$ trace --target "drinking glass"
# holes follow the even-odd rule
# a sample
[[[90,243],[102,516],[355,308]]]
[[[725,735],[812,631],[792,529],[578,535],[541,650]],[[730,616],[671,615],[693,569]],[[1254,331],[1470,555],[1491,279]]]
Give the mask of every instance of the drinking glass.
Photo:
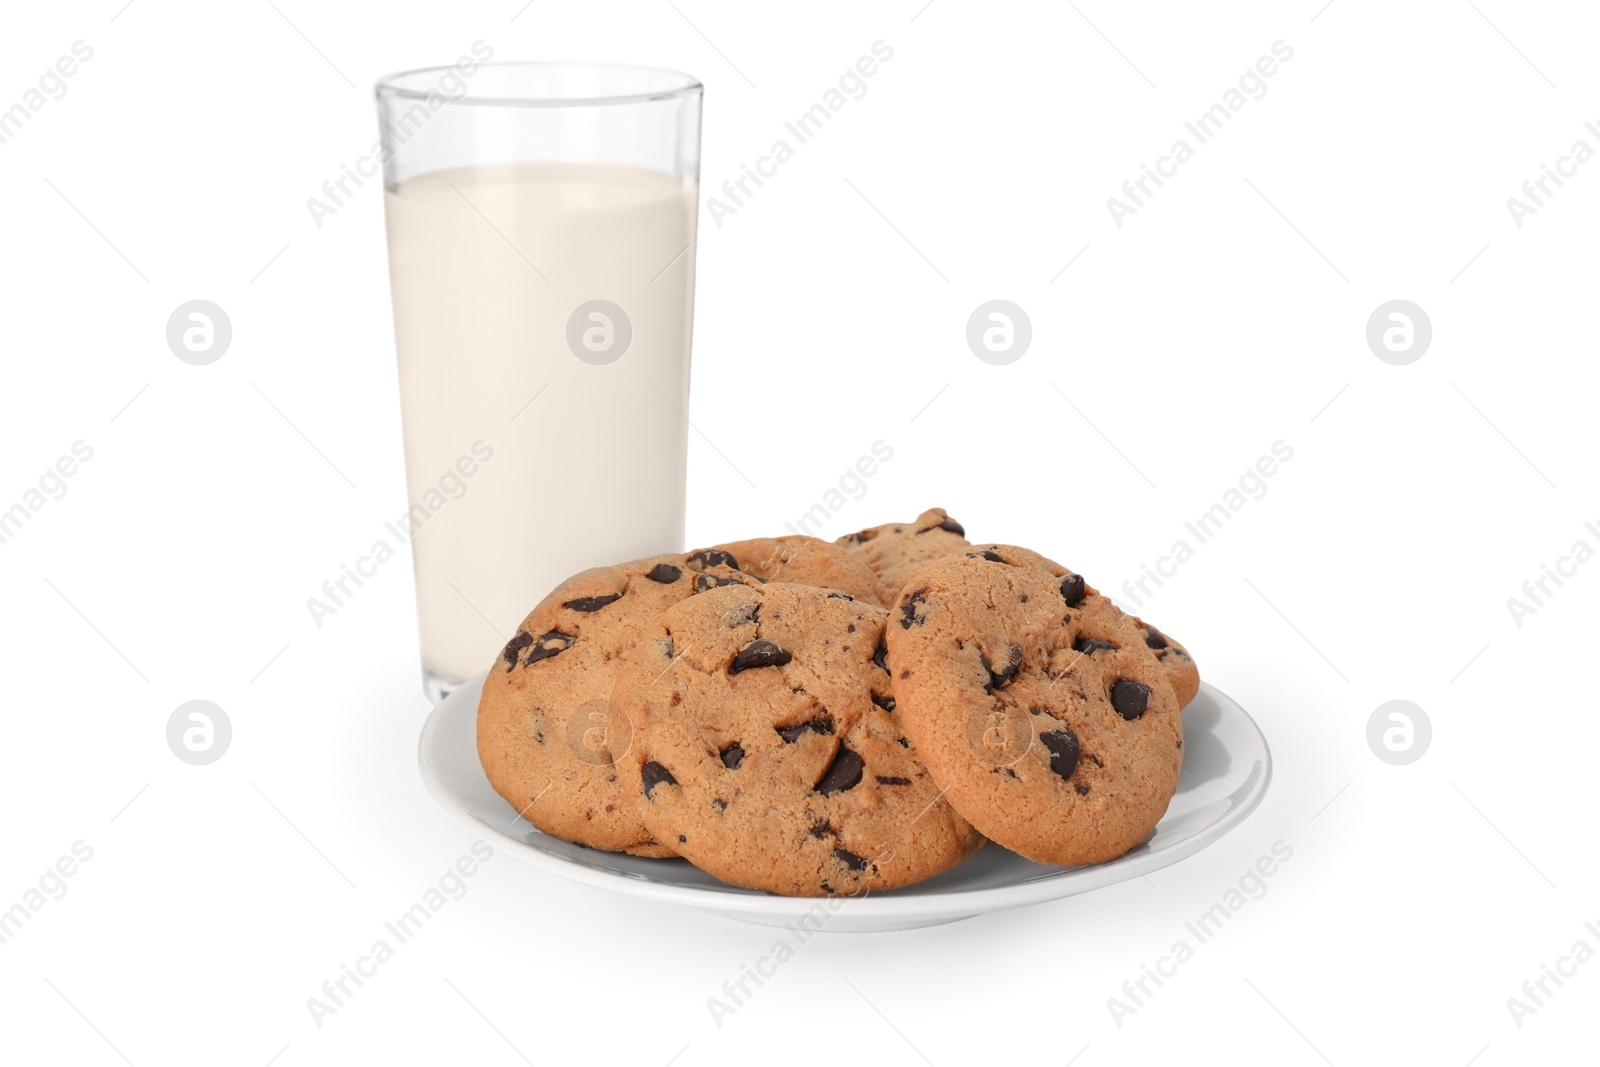
[[[687,441],[702,85],[683,73],[642,67],[564,63],[463,63],[390,75],[376,85],[409,509],[391,528],[414,552],[424,690],[434,702],[491,665],[526,613],[557,583],[581,569],[683,548]]]

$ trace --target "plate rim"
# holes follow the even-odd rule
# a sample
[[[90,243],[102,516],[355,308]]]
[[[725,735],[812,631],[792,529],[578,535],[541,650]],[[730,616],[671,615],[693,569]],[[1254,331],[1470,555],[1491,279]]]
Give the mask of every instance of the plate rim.
[[[536,849],[508,833],[486,825],[457,803],[428,758],[429,743],[439,732],[444,706],[466,693],[479,693],[486,672],[469,680],[430,710],[417,741],[418,771],[425,787],[452,820],[480,837],[491,834],[489,845],[541,870],[593,888],[725,914],[772,917],[838,903],[829,911],[861,920],[950,920],[984,913],[1025,907],[1087,892],[1171,866],[1222,840],[1253,813],[1267,794],[1274,774],[1271,748],[1264,731],[1244,707],[1218,688],[1202,680],[1200,689],[1233,705],[1260,743],[1262,754],[1259,778],[1245,798],[1199,834],[1148,856],[1145,864],[1137,866],[1130,855],[1103,863],[1062,869],[1058,874],[1017,884],[973,889],[957,889],[904,897],[881,893],[830,897],[791,897],[729,885],[726,890],[669,884],[588,866]],[[1061,892],[1064,878],[1070,879],[1071,891]]]

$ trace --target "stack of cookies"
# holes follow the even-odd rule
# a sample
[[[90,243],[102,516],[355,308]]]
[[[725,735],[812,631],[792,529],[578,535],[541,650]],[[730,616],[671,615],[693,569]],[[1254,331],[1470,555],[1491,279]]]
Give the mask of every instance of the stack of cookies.
[[[880,525],[830,543],[805,536],[750,540],[585,571],[559,586],[528,615],[487,676],[478,713],[479,758],[495,790],[539,830],[589,847],[650,857],[683,857],[724,882],[791,896],[853,894],[902,887],[950,869],[990,840],[1040,863],[1077,865],[1114,859],[1147,838],[1174,793],[1182,760],[1181,708],[1198,692],[1199,674],[1185,648],[1096,592],[1083,577],[1025,548],[970,544],[960,523],[934,508],[912,523]]]

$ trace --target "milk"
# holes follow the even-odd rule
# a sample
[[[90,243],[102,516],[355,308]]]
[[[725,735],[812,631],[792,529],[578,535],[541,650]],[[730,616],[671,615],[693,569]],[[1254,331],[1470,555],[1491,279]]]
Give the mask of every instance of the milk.
[[[465,168],[410,178],[385,193],[408,486],[412,504],[414,557],[424,670],[447,688],[489,667],[528,611],[557,583],[584,568],[682,549],[696,211],[696,186],[668,175],[607,163],[550,163]]]

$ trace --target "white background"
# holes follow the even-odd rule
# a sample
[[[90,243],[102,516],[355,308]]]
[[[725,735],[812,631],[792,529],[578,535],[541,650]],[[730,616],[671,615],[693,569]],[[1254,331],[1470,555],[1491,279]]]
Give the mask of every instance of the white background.
[[[1594,13],[1577,4],[1319,2],[1180,5],[908,3],[772,7],[704,1],[308,4],[303,0],[109,0],[11,10],[0,43],[0,109],[82,39],[95,55],[0,151],[4,354],[0,508],[12,506],[80,439],[94,455],[0,552],[7,727],[0,763],[0,909],[19,901],[78,840],[94,854],[0,951],[0,1058],[90,1064],[511,1063],[976,1062],[1532,1063],[1591,1059],[1600,963],[1587,964],[1519,1027],[1505,1004],[1600,919],[1592,838],[1596,563],[1583,567],[1518,627],[1505,603],[1600,520],[1593,465],[1595,232],[1600,162],[1589,163],[1518,229],[1505,202],[1600,120]],[[305,1004],[471,846],[418,783],[413,748],[422,716],[409,565],[392,562],[319,631],[304,603],[406,508],[379,188],[372,184],[318,229],[304,203],[376,139],[369,86],[381,72],[454,60],[481,38],[502,58],[609,59],[681,67],[706,81],[704,193],[739,173],[879,39],[895,50],[868,87],[720,229],[702,213],[689,506],[691,543],[779,532],[881,438],[895,453],[826,535],[946,506],[976,538],[1034,546],[1116,592],[1280,439],[1294,458],[1141,609],[1192,649],[1206,677],[1253,712],[1273,745],[1277,777],[1261,809],[1218,845],[1143,882],[919,932],[817,938],[719,1029],[705,1001],[771,945],[771,931],[591,891],[498,857],[338,1013],[315,1026]],[[1136,214],[1114,225],[1105,203],[1281,39],[1294,58]],[[1294,850],[1266,888],[1120,1027],[1106,1005],[1279,840]],[[235,340],[215,365],[184,365],[165,346],[168,314],[195,297],[226,308]],[[964,344],[967,315],[993,297],[1027,309],[1034,343],[1009,367],[982,364]],[[164,742],[170,712],[197,697],[226,709],[235,737],[217,764],[181,764]],[[1365,345],[1367,316],[1396,297],[1424,307],[1435,337],[1419,362],[1388,366]],[[1425,708],[1435,735],[1423,759],[1390,767],[1367,748],[1368,715],[1396,697]]]

